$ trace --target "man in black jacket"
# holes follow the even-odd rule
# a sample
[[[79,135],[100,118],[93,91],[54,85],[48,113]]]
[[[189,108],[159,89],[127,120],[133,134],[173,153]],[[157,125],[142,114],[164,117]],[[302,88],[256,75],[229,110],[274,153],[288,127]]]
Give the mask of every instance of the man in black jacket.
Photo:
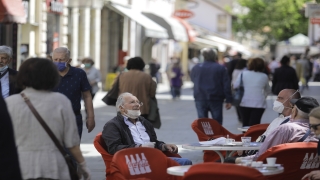
[[[0,97],[0,122],[1,126],[0,133],[0,177],[1,180],[22,180],[19,164],[17,151],[14,138],[13,129],[10,117],[5,103],[2,97]]]
[[[178,147],[173,144],[167,144],[163,142],[158,140],[152,124],[147,120],[141,116],[140,108],[143,104],[136,97],[130,93],[122,93],[118,98],[116,103],[116,107],[118,112],[116,117],[107,122],[104,127],[102,132],[102,136],[104,140],[107,147],[106,151],[110,154],[114,154],[118,151],[126,148],[145,147],[156,148],[162,151],[168,151],[172,153],[178,153]],[[193,163],[189,159],[181,158],[171,158],[176,161],[182,165],[189,165]]]
[[[12,59],[12,54],[13,56],[12,50],[10,47],[6,46],[0,46],[0,91],[3,98],[7,98],[9,96],[20,92],[21,91],[16,88],[16,79],[17,71],[10,68],[8,66]]]

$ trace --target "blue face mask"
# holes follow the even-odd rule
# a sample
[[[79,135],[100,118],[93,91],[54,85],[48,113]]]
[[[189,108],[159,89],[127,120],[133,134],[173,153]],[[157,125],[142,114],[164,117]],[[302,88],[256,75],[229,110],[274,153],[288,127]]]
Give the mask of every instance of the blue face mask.
[[[66,69],[67,65],[67,62],[54,62],[54,63],[57,67],[60,72]]]

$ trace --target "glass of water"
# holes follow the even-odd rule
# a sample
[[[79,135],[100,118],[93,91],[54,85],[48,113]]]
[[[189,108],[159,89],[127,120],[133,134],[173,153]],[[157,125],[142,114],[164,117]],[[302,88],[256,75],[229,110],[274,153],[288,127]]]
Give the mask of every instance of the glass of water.
[[[243,146],[247,147],[250,146],[251,138],[252,137],[241,137],[241,140],[243,144]]]

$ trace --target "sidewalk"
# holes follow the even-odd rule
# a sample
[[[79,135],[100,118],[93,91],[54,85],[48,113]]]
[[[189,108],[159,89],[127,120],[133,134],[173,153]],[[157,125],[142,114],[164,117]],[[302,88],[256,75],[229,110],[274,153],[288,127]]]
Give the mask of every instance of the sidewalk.
[[[202,151],[196,150],[189,150],[181,148],[181,145],[186,143],[197,142],[198,138],[191,128],[191,124],[197,117],[193,96],[192,86],[192,82],[185,82],[180,100],[172,100],[169,90],[170,90],[169,86],[165,84],[159,84],[156,97],[157,97],[161,116],[162,125],[160,129],[155,129],[158,139],[167,143],[177,144],[179,148],[179,153],[182,157],[189,158],[194,164],[203,162],[202,159]],[[96,126],[92,133],[87,133],[85,126],[81,143],[81,149],[89,167],[92,173],[92,180],[101,180],[105,179],[105,166],[100,154],[95,149],[93,145],[93,140],[96,134],[101,132],[105,123],[116,115],[116,109],[112,106],[106,106],[101,100],[106,93],[107,92],[98,92],[93,102],[94,102]],[[223,116],[223,126],[232,133],[237,134],[241,133],[236,129],[242,125],[237,121],[237,117],[234,107],[229,110],[224,109]],[[277,98],[273,95],[267,97],[267,107],[262,118],[261,123],[270,123],[278,114],[272,110],[273,101]],[[311,96],[315,98],[320,102],[320,83],[310,83],[310,89],[304,91],[303,96]]]

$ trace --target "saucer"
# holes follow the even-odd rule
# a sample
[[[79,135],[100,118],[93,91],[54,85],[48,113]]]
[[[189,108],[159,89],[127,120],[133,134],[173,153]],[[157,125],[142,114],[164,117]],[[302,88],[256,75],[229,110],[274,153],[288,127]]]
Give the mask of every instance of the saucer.
[[[281,166],[280,164],[276,164],[272,166],[271,166],[267,164],[262,164],[262,167],[264,167],[268,169],[274,169]]]

